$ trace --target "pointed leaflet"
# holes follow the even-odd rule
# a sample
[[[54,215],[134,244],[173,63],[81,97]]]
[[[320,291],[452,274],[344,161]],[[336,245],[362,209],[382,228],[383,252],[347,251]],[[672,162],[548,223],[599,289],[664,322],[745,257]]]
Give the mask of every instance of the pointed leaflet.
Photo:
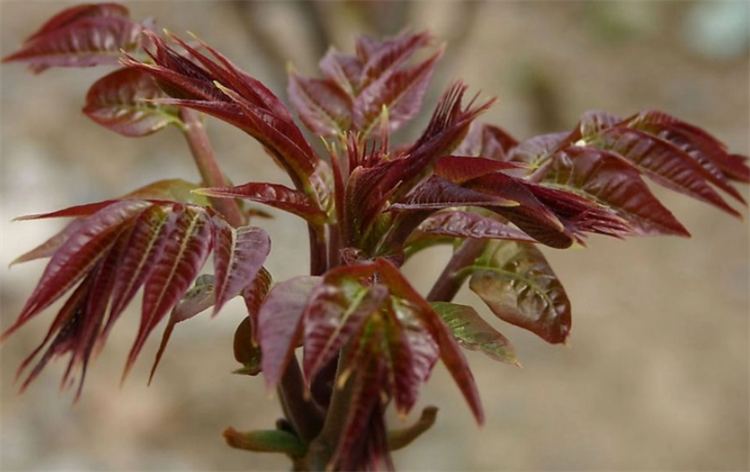
[[[729,179],[735,179],[750,184],[750,169],[727,152],[725,145],[703,130],[664,113],[656,111],[649,111],[637,114],[625,120],[629,127],[645,131],[673,144],[698,162],[706,171],[705,176],[709,181],[741,202],[745,203],[740,193],[729,183]]]
[[[365,234],[387,200],[391,199],[397,201],[405,196],[422,181],[431,174],[438,158],[449,153],[462,140],[472,121],[492,104],[492,100],[478,106],[473,106],[473,102],[463,109],[461,102],[466,86],[460,83],[454,83],[443,95],[426,130],[406,155],[390,160],[381,161],[370,167],[361,167],[353,170],[350,176],[346,191],[347,227],[349,235]]]
[[[401,211],[433,209],[437,210],[449,207],[464,206],[507,207],[519,206],[518,202],[496,195],[487,194],[462,187],[440,177],[433,175],[422,183],[404,198],[387,208],[391,211]]]
[[[87,116],[102,126],[125,136],[136,137],[149,135],[173,123],[180,123],[177,107],[161,105],[150,100],[167,96],[156,85],[150,76],[139,70],[133,69],[120,69],[100,79],[90,88],[86,98],[86,104],[83,111]]]
[[[127,18],[119,16],[86,17],[66,24],[35,37],[27,42],[16,52],[3,58],[3,62],[24,62],[29,64],[32,71],[38,73],[50,67],[86,67],[104,65],[116,65],[121,57],[121,51],[133,51],[138,47],[144,27]]]
[[[589,145],[617,153],[635,164],[637,168],[646,173],[652,180],[661,185],[715,206],[732,215],[739,217],[739,213],[728,205],[724,199],[707,183],[709,172],[685,152],[671,143],[653,136],[645,132],[634,129],[619,127],[613,127],[603,130],[588,141]]]
[[[308,221],[320,223],[325,220],[326,214],[305,194],[297,190],[278,184],[251,182],[240,186],[217,188],[205,188],[195,191],[200,194],[213,197],[226,198],[238,198],[266,204],[298,216]]]
[[[479,351],[494,360],[520,366],[515,350],[508,339],[496,330],[479,315],[473,307],[459,304],[444,302],[432,302],[432,306],[446,324],[460,345],[466,349]]]
[[[240,294],[245,287],[249,286],[258,273],[270,251],[271,241],[267,233],[259,228],[246,226],[239,228],[233,228],[219,216],[213,216],[212,225],[214,245],[214,264],[216,301],[213,312],[214,316],[228,300]]]
[[[499,318],[510,323],[531,331],[550,343],[564,343],[571,329],[571,310],[570,303],[564,289],[542,254],[534,245],[522,243],[502,241],[492,241],[487,244],[484,252],[471,268],[472,272],[469,288],[477,294]]]
[[[438,160],[434,171],[434,175],[458,184],[493,173],[508,170],[520,168],[518,164],[500,161],[487,158],[462,156],[459,155],[443,156]]]
[[[92,281],[92,277],[87,277],[76,288],[60,309],[43,340],[20,365],[16,372],[16,380],[21,376],[28,366],[47,344],[50,339],[53,339],[45,352],[28,375],[20,388],[21,394],[39,374],[50,360],[67,352],[74,342],[74,338],[79,330],[81,317],[81,313],[84,309],[87,297],[90,293],[90,288]]]
[[[465,357],[456,342],[439,316],[425,299],[411,286],[398,269],[384,258],[379,258],[376,262],[383,283],[387,285],[394,296],[403,299],[405,304],[408,303],[415,316],[421,323],[439,347],[441,359],[459,387],[468,403],[478,423],[482,424],[484,420],[484,413],[474,379]]]
[[[319,281],[321,277],[307,276],[300,276],[282,282],[272,287],[265,299],[258,315],[258,341],[263,352],[262,367],[266,380],[267,389],[271,390],[276,387],[301,338],[302,330],[302,316],[306,308],[310,294]]]
[[[162,253],[176,218],[176,213],[172,213],[158,205],[154,205],[141,213],[133,223],[130,233],[126,235],[127,243],[118,264],[119,268],[116,278],[114,287],[110,318],[104,330],[104,338],[109,333],[112,324],[122,313],[153,270]]]
[[[464,183],[462,187],[490,195],[497,195],[517,202],[520,204],[513,207],[487,207],[509,220],[530,236],[538,241],[555,248],[566,248],[572,244],[573,238],[555,213],[540,201],[528,188],[529,183],[502,173],[492,173]]]
[[[330,47],[326,54],[319,62],[319,68],[328,79],[333,82],[350,97],[356,96],[359,92],[359,84],[363,65],[360,59],[352,55],[341,53]]]
[[[509,151],[509,161],[514,162],[523,162],[533,167],[537,167],[546,160],[559,147],[565,142],[570,133],[565,132],[561,133],[555,133],[536,136],[521,142]]]
[[[211,244],[211,225],[206,213],[197,209],[177,204],[172,209],[177,215],[159,259],[145,283],[141,321],[136,339],[128,357],[123,378],[127,376],[144,344],[147,337],[159,322],[179,301],[197,275],[208,256]]]
[[[171,312],[167,325],[165,328],[149,377],[149,385],[153,379],[157,367],[165,351],[174,328],[177,323],[187,320],[204,311],[214,305],[216,300],[215,291],[215,283],[214,276],[209,274],[205,274],[196,278],[194,285],[191,289],[184,293],[180,300]]]
[[[37,259],[50,257],[64,244],[66,240],[84,224],[84,219],[76,219],[67,224],[62,230],[38,246],[13,260],[10,265],[26,262]]]
[[[545,170],[544,183],[582,193],[587,197],[606,205],[614,210],[629,223],[633,230],[627,234],[648,235],[671,235],[688,236],[690,235],[671,213],[656,199],[640,176],[640,172],[629,163],[613,153],[582,147],[570,147],[555,154]]]
[[[170,38],[188,51],[189,57],[179,55],[164,40],[153,34],[147,34],[156,49],[150,54],[155,64],[142,63],[130,58],[123,62],[126,66],[141,70],[153,77],[164,91],[176,99],[164,99],[160,103],[189,107],[224,120],[248,133],[265,146],[287,171],[298,189],[322,199],[316,192],[324,187],[316,182],[316,170],[325,165],[316,155],[300,130],[293,121],[290,113],[280,100],[258,81],[237,68],[227,59],[203,43],[201,45],[216,57],[217,61],[211,59],[175,36]]]
[[[100,258],[104,256],[115,241],[125,222],[150,205],[145,201],[124,201],[110,205],[91,216],[78,230],[74,232],[52,257],[34,291],[27,301],[16,322],[1,335],[0,339],[4,339],[29,319],[43,310],[64,294],[76,283],[81,280]]]
[[[396,411],[404,419],[417,401],[420,387],[427,381],[436,361],[440,356],[440,350],[437,340],[433,338],[428,328],[422,325],[418,316],[408,302],[403,303],[396,298],[391,298],[385,312],[385,322],[383,328],[384,333],[380,336],[383,354],[387,360],[389,381],[395,402]]]
[[[495,218],[472,211],[454,210],[452,209],[438,212],[425,219],[408,239],[406,244],[415,244],[427,238],[436,237],[466,238],[475,239],[507,239],[528,242],[535,242],[535,240],[512,226],[497,220],[497,215]]]
[[[354,383],[344,426],[335,451],[325,470],[366,470],[371,466],[371,462],[379,456],[386,455],[386,463],[390,462],[389,454],[386,438],[380,438],[381,447],[372,449],[370,443],[378,439],[378,428],[385,430],[383,408],[378,408],[384,397],[382,393],[386,371],[385,362],[368,350],[364,358],[358,360],[357,374],[349,381]],[[379,427],[372,428],[373,421],[382,423]]]
[[[350,128],[352,119],[351,115],[352,99],[334,83],[328,80],[300,77],[294,71],[290,71],[287,91],[291,102],[299,114],[300,118],[311,132],[322,137],[341,136]]]
[[[68,8],[62,11],[51,18],[38,30],[23,42],[25,43],[56,30],[86,18],[101,17],[118,17],[129,18],[129,11],[127,7],[116,3],[100,3],[96,4],[83,4]]]
[[[413,34],[403,34],[383,40],[377,40],[363,35],[356,38],[356,53],[359,59],[364,63],[361,75],[360,86],[365,87],[370,83],[382,77],[391,73],[416,53],[419,49],[428,45],[431,39],[429,34],[424,32]]]
[[[304,347],[303,370],[309,383],[315,375],[328,362],[359,328],[362,322],[370,315],[377,310],[388,295],[388,289],[382,285],[367,286],[362,284],[374,274],[375,268],[372,263],[353,266],[343,266],[332,269],[326,273],[311,293],[304,314]]]
[[[612,209],[588,198],[566,190],[551,188],[547,186],[528,182],[527,187],[539,201],[553,211],[558,218],[563,224],[568,234],[574,235],[577,241],[582,242],[582,237],[587,233],[596,233],[615,237],[632,233],[632,227]]]
[[[442,55],[442,49],[425,61],[409,68],[401,69],[383,75],[363,89],[355,99],[353,105],[353,118],[354,128],[367,137],[377,124],[383,108],[387,109],[390,130],[394,131],[400,128],[415,116],[421,108],[424,95],[437,62]]]

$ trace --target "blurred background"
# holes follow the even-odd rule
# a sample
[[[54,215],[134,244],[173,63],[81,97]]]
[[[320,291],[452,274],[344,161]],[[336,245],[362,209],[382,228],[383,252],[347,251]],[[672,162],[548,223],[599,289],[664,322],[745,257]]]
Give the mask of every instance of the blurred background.
[[[692,239],[653,238],[618,241],[594,236],[586,249],[545,252],[572,299],[575,320],[569,347],[551,346],[516,328],[493,322],[516,346],[524,369],[517,369],[468,353],[487,412],[487,424],[479,430],[455,385],[440,365],[422,391],[420,405],[439,406],[438,424],[410,447],[394,454],[397,468],[407,470],[746,470],[749,464],[748,367],[749,262],[748,225],[696,201],[654,189],[693,235]],[[708,129],[736,152],[748,154],[750,122],[747,2],[509,1],[498,2],[418,1],[154,2],[127,2],[135,20],[153,16],[160,25],[178,33],[192,31],[285,98],[285,66],[291,61],[302,74],[317,75],[316,62],[330,44],[350,53],[355,33],[391,34],[410,24],[412,30],[428,29],[449,47],[428,95],[426,111],[449,80],[463,78],[473,90],[501,101],[483,117],[521,139],[540,133],[570,129],[585,110],[602,109],[623,117],[644,109],[659,109]],[[127,312],[88,374],[81,402],[72,406],[73,393],[58,392],[65,360],[51,364],[22,397],[13,383],[16,366],[41,341],[54,312],[44,314],[2,345],[0,413],[1,470],[288,470],[287,459],[232,450],[224,445],[220,432],[229,425],[241,430],[270,428],[281,413],[276,400],[267,396],[261,379],[230,375],[237,366],[230,351],[234,329],[243,316],[243,305],[233,302],[213,321],[205,314],[178,326],[151,387],[145,385],[158,340],[152,339],[123,388],[118,382],[138,321],[138,311]],[[199,179],[180,134],[172,129],[142,139],[127,139],[92,124],[80,112],[86,90],[105,70],[51,70],[36,78],[16,64],[0,67],[1,128],[0,193],[0,319],[6,328],[14,319],[42,271],[42,261],[7,268],[16,256],[40,243],[60,227],[61,221],[11,222],[14,217],[113,197],[160,178]],[[251,180],[286,182],[283,175],[246,135],[213,119],[208,126],[219,160],[236,184]],[[0,6],[1,54],[6,56],[53,14],[71,3],[3,0]],[[277,280],[304,273],[309,263],[299,240],[303,224],[276,211],[274,219],[263,223],[275,242],[268,266]],[[426,290],[447,254],[438,250],[405,267],[420,289]],[[477,304],[471,293],[461,292],[459,302]],[[424,119],[405,132],[417,133]]]

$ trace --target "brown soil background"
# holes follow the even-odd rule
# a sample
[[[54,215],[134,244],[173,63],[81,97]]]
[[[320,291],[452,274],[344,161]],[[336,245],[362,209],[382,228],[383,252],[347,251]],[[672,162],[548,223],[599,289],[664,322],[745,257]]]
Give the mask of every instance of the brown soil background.
[[[748,225],[700,203],[657,189],[666,204],[693,234],[693,239],[633,239],[626,242],[593,237],[587,249],[546,252],[575,305],[571,347],[551,346],[518,329],[495,323],[516,344],[524,369],[496,364],[474,353],[468,353],[488,413],[485,427],[478,429],[456,387],[440,365],[423,391],[420,404],[440,407],[437,425],[409,448],[395,454],[396,466],[404,470],[734,470],[748,469],[748,286]],[[728,59],[708,59],[687,47],[685,27],[698,4],[691,2],[514,2],[471,4],[456,2],[413,2],[413,29],[429,28],[439,38],[461,46],[434,80],[433,96],[451,79],[460,77],[485,96],[499,95],[501,101],[484,117],[520,138],[572,127],[584,110],[601,109],[623,116],[645,109],[658,108],[710,129],[734,151],[748,154],[750,64],[747,53]],[[177,329],[151,387],[145,385],[157,340],[152,340],[124,387],[119,389],[120,374],[137,322],[137,311],[128,313],[89,372],[82,400],[71,408],[72,395],[57,392],[65,362],[53,363],[22,397],[15,394],[14,367],[40,342],[53,313],[46,313],[3,345],[0,399],[2,470],[276,470],[289,468],[284,458],[250,454],[225,448],[220,434],[223,428],[258,429],[271,427],[280,410],[265,394],[262,380],[228,375],[236,366],[231,354],[232,331],[243,315],[241,306],[233,303],[214,321],[203,315]],[[159,178],[176,177],[197,180],[179,133],[173,130],[131,141],[93,125],[79,112],[85,91],[102,70],[53,70],[34,78],[16,64],[0,68],[2,237],[0,268],[2,324],[10,325],[44,266],[38,262],[7,268],[11,259],[50,236],[59,222],[9,222],[14,217],[112,197]],[[261,58],[263,49],[251,40],[237,6],[229,2],[131,2],[134,19],[153,15],[161,26],[180,32],[191,30],[262,80],[278,79],[280,70]],[[212,119],[209,128],[219,157],[236,183],[252,180],[285,182],[282,175],[246,136]],[[279,38],[299,71],[316,74],[308,42],[300,41],[302,13],[290,1],[260,5],[266,30]],[[303,272],[308,263],[299,239],[305,228],[297,221],[280,214],[267,225],[275,244],[268,267],[278,280]],[[65,4],[57,2],[1,2],[2,56]],[[358,25],[342,2],[326,4],[338,49],[351,51],[351,35]],[[421,289],[427,288],[445,253],[435,252],[406,267]],[[457,33],[456,22],[469,8],[477,8],[475,23],[464,33]],[[271,82],[271,88],[284,97],[284,83]],[[476,303],[471,293],[461,293],[462,302]]]

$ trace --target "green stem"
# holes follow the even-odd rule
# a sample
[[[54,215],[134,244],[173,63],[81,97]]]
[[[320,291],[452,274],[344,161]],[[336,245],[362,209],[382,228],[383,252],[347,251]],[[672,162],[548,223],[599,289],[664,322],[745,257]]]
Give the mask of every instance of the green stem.
[[[220,169],[203,124],[198,113],[192,110],[182,107],[180,111],[180,118],[184,126],[183,131],[200,174],[204,185],[210,187],[225,187],[229,185]],[[243,226],[246,222],[237,204],[233,199],[215,198],[210,198],[212,206],[223,215],[232,226],[237,227]]]
[[[466,239],[454,254],[433,286],[426,298],[429,302],[440,301],[450,302],[455,296],[461,287],[467,274],[462,270],[471,265],[482,252],[486,244],[485,240]]]

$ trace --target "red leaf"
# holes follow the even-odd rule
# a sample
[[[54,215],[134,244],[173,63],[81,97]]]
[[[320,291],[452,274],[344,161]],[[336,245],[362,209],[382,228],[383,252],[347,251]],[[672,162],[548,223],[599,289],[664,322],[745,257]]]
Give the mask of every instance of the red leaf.
[[[105,330],[105,336],[109,333],[112,323],[125,309],[141,286],[150,275],[161,255],[166,244],[168,236],[173,226],[176,215],[168,212],[159,205],[153,205],[141,213],[133,223],[130,233],[126,235],[127,243],[118,264],[119,268],[115,283],[110,318]]]
[[[143,27],[127,18],[120,16],[99,16],[95,17],[86,17],[51,30],[28,41],[16,52],[3,58],[3,62],[25,62],[29,64],[32,71],[38,73],[50,67],[86,67],[104,65],[116,65],[121,57],[121,50],[132,51],[138,47]]]
[[[251,284],[261,268],[270,251],[271,241],[267,233],[260,228],[250,227],[233,228],[218,216],[214,216],[212,220],[214,247],[214,261],[216,301],[213,314],[216,315],[223,305],[230,299],[240,294],[243,289]]]
[[[582,237],[587,233],[596,233],[616,237],[626,234],[631,234],[633,230],[626,220],[619,216],[616,211],[593,200],[569,191],[552,188],[542,185],[528,183],[527,187],[539,201],[552,211],[563,224],[567,233],[575,236],[578,241],[582,243]]]
[[[588,197],[613,209],[630,224],[632,230],[626,234],[651,235],[671,235],[688,236],[690,235],[671,213],[656,199],[640,176],[640,172],[618,156],[609,152],[579,147],[570,147],[563,151],[556,153],[545,171],[544,181],[569,190],[581,192]]]
[[[382,76],[365,87],[355,99],[353,105],[353,120],[355,129],[367,137],[378,123],[383,107],[387,109],[389,129],[394,131],[400,128],[415,116],[421,108],[424,95],[437,62],[442,55],[442,50],[425,61],[408,68],[395,70]]]
[[[116,3],[99,3],[97,4],[85,4],[77,5],[62,11],[51,18],[35,33],[26,39],[25,43],[58,29],[62,28],[85,18],[100,17],[118,17],[129,18],[129,11],[127,7]]]
[[[518,141],[511,136],[499,127],[483,123],[474,122],[465,138],[458,147],[455,152],[456,155],[481,157],[498,161],[508,161],[512,148],[518,145]]]
[[[455,238],[488,239],[504,239],[528,242],[537,241],[515,228],[490,217],[475,212],[456,210],[447,210],[433,214],[422,222],[414,233],[407,239],[407,244],[413,244],[425,238],[441,236]]]
[[[238,198],[266,204],[301,217],[307,221],[316,222],[325,221],[326,213],[318,208],[308,196],[301,192],[279,184],[251,182],[240,186],[221,188],[208,188],[200,189],[197,193],[213,197],[226,198]]]
[[[173,123],[179,123],[176,107],[161,105],[150,100],[166,97],[156,85],[150,76],[139,70],[133,69],[120,69],[100,79],[90,88],[86,98],[86,104],[83,111],[87,116],[99,124],[122,135],[133,137],[145,136],[153,133]]]
[[[728,153],[725,145],[703,130],[664,113],[656,111],[651,111],[638,114],[625,120],[629,127],[645,131],[676,146],[700,164],[704,169],[706,179],[739,201],[745,203],[743,197],[729,182],[729,178],[737,176],[739,180],[750,184],[750,168],[732,159]],[[725,167],[729,171],[727,176],[724,172]]]
[[[205,212],[177,204],[171,209],[176,215],[174,225],[168,235],[159,259],[145,282],[141,322],[136,339],[128,357],[123,377],[126,378],[148,336],[165,315],[171,311],[196,277],[208,256],[211,244],[211,225]]]
[[[439,346],[428,330],[420,323],[419,318],[407,305],[401,303],[397,300],[391,299],[387,313],[388,317],[384,327],[383,344],[382,348],[388,357],[389,369],[389,380],[393,393],[397,413],[404,418],[406,417],[418,399],[419,388],[427,381],[436,361],[440,356]]]
[[[162,337],[149,377],[149,385],[153,379],[156,369],[165,351],[174,328],[177,323],[187,320],[204,311],[214,305],[216,301],[214,278],[212,275],[205,274],[196,279],[193,287],[182,295],[182,297],[170,314],[169,320]]]
[[[709,174],[700,164],[679,148],[668,142],[635,129],[615,127],[606,129],[595,136],[589,144],[595,147],[613,151],[632,162],[653,180],[661,185],[715,206],[732,215],[739,217],[739,213],[730,207],[718,193],[710,187],[706,180]]]
[[[516,207],[518,203],[503,197],[467,189],[436,176],[432,176],[403,199],[389,207],[388,210],[394,211],[425,210],[429,209],[438,210],[450,207],[465,206],[504,207]]]
[[[458,184],[489,174],[505,170],[516,169],[520,166],[516,164],[495,160],[488,158],[460,156],[444,156],[438,160],[434,171],[434,175]]]
[[[271,390],[275,388],[294,352],[294,348],[299,344],[302,333],[302,316],[305,310],[311,293],[320,280],[320,277],[308,276],[299,276],[277,284],[271,288],[258,314],[258,341],[263,352],[262,369],[265,375],[267,388]]]
[[[310,131],[324,137],[337,136],[344,136],[351,124],[351,98],[335,84],[328,80],[315,79],[302,77],[291,71],[289,72],[288,94],[291,102],[299,114],[300,118]]]
[[[489,241],[483,254],[476,262],[469,286],[487,305],[494,314],[505,321],[531,331],[550,343],[564,343],[571,329],[571,309],[569,300],[559,280],[554,273],[543,255],[534,245],[521,243],[502,241]]]
[[[5,339],[20,326],[54,302],[83,278],[114,243],[125,222],[150,205],[145,201],[124,201],[111,204],[93,215],[61,245],[49,262],[34,291],[28,299],[16,322],[1,335],[0,340]]]
[[[241,295],[245,303],[248,313],[253,333],[257,333],[258,319],[260,309],[270,289],[273,282],[271,275],[265,268],[261,267],[257,275],[253,280],[251,284],[243,289]],[[253,341],[257,343],[258,340]]]
[[[16,258],[11,262],[11,266],[18,263],[26,262],[37,259],[50,257],[64,244],[67,239],[83,225],[84,221],[83,219],[76,219],[67,224],[61,231],[40,245]]]
[[[334,48],[330,48],[324,57],[319,61],[319,67],[325,76],[331,81],[335,82],[348,96],[353,97],[359,93],[359,83],[363,65],[360,59],[354,56],[338,52]]]
[[[561,220],[528,189],[529,183],[501,173],[493,173],[465,183],[464,187],[472,190],[490,195],[497,195],[518,202],[519,206],[509,207],[489,207],[489,209],[498,213],[515,224],[523,231],[538,241],[555,248],[567,248],[573,243],[572,235],[568,233]]]
[[[419,49],[428,45],[431,39],[430,35],[424,32],[415,34],[404,34],[383,40],[375,40],[366,36],[359,36],[356,41],[356,51],[359,58],[364,64],[361,75],[360,85],[364,88],[370,83],[392,72],[416,53]]]
[[[385,434],[384,415],[381,393],[383,389],[386,367],[382,360],[371,354],[360,360],[357,374],[353,380],[354,385],[345,423],[334,454],[327,466],[327,470],[367,470],[376,458],[391,463]]]
[[[125,65],[142,71],[154,77],[165,92],[176,99],[164,99],[161,103],[188,107],[217,117],[244,130],[265,146],[290,175],[297,189],[319,200],[323,200],[326,187],[319,174],[321,168],[326,167],[325,163],[315,154],[299,128],[295,125],[289,112],[279,99],[258,81],[232,65],[230,61],[206,45],[201,46],[212,52],[219,62],[212,60],[176,37],[171,38],[186,50],[192,58],[179,55],[159,37],[148,34],[156,49],[151,55],[154,64],[142,63],[130,58],[124,61]]]
[[[466,360],[456,342],[439,316],[425,299],[411,286],[398,269],[385,259],[379,258],[376,263],[383,282],[388,286],[393,295],[409,302],[414,313],[439,347],[441,359],[459,387],[468,403],[478,423],[482,424],[484,420],[484,415],[482,406],[473,376]]]
[[[520,143],[509,152],[509,160],[512,162],[525,162],[533,168],[538,167],[543,162],[556,150],[565,142],[570,133],[552,133],[531,138]]]
[[[375,268],[371,263],[355,266],[344,266],[332,269],[326,273],[310,295],[304,314],[304,348],[303,369],[309,383],[318,371],[329,361],[359,328],[366,318],[378,309],[388,295],[387,287],[379,285],[368,287],[362,285],[362,279],[367,279],[373,275]]]

